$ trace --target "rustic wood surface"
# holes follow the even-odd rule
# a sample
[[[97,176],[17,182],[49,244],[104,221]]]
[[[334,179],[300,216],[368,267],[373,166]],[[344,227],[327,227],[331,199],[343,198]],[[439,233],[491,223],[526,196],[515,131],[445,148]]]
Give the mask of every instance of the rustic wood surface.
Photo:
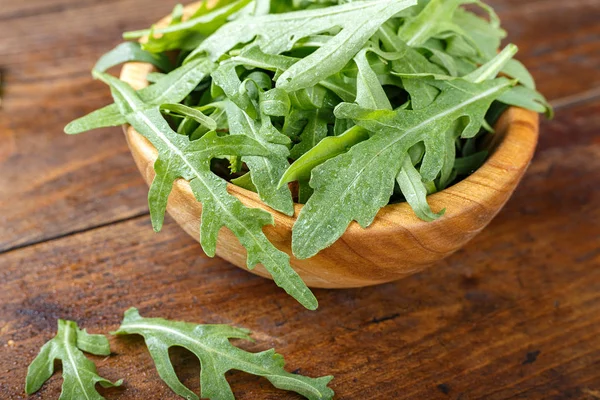
[[[64,123],[111,101],[106,87],[90,78],[89,70],[98,56],[119,42],[121,31],[144,27],[168,12],[177,1],[107,0],[34,0],[3,2],[0,11],[0,66],[3,100],[0,113],[0,399],[22,399],[25,371],[41,345],[54,335],[57,318],[73,319],[95,334],[116,329],[125,309],[136,305],[143,315],[210,323],[228,323],[253,329],[256,342],[241,345],[253,351],[274,347],[286,356],[289,370],[313,376],[333,374],[332,386],[340,399],[593,399],[600,398],[600,125],[600,0],[491,0],[514,41],[521,48],[520,57],[536,76],[540,88],[558,108],[555,121],[542,121],[539,148],[531,166],[510,202],[483,232],[459,252],[430,269],[394,283],[360,289],[315,291],[321,305],[317,313],[304,310],[267,280],[251,275],[221,260],[204,257],[198,244],[169,219],[160,235],[152,232],[147,214],[146,187],[133,162],[119,127],[74,137],[62,134]],[[125,387],[102,391],[108,399],[176,399],[159,380],[140,337],[111,338],[112,358],[95,357],[100,374],[110,379],[126,378]],[[238,399],[298,398],[272,388],[266,380],[235,372],[227,376]],[[198,362],[186,351],[173,351],[173,359],[180,376],[191,388],[199,388]],[[57,399],[61,383],[58,374],[32,398]]]

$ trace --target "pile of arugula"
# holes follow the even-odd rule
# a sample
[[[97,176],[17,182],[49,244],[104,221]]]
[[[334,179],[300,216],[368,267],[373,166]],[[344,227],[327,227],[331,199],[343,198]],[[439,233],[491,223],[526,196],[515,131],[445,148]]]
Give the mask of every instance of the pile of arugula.
[[[124,34],[126,39],[142,39],[143,44],[127,41],[100,58],[92,73],[110,86],[115,103],[70,123],[65,129],[68,134],[129,123],[157,148],[156,177],[149,190],[149,204],[153,228],[160,231],[171,186],[178,177],[189,180],[195,197],[202,203],[201,244],[207,255],[214,255],[218,231],[224,226],[233,231],[247,251],[249,269],[261,262],[281,287],[310,310],[318,307],[316,298],[290,266],[289,256],[272,245],[262,231],[262,226],[273,223],[273,216],[265,210],[247,208],[226,190],[227,181],[253,191],[272,209],[293,216],[293,200],[305,204],[292,230],[292,251],[297,258],[309,258],[336,241],[353,220],[366,228],[371,224],[379,209],[391,202],[407,201],[420,219],[430,221],[440,217],[444,211],[432,212],[425,197],[444,188],[481,166],[487,154],[476,144],[509,104],[551,115],[551,107],[535,89],[534,81],[523,65],[512,58],[518,49],[512,44],[498,51],[505,34],[494,11],[478,0],[370,0],[366,1],[292,0],[219,0],[204,3],[185,21],[181,5],[175,8],[169,25]],[[149,74],[150,86],[136,92],[127,84],[105,73],[108,68],[126,61],[150,62],[162,71]],[[287,182],[297,181],[297,193],[292,193]],[[479,14],[463,7],[467,3]]]

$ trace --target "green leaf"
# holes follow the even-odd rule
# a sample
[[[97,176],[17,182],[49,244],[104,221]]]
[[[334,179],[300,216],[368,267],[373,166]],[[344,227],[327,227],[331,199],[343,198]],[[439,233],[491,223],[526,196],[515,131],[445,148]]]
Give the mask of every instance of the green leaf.
[[[519,61],[515,59],[511,59],[507,63],[502,70],[503,73],[510,77],[517,79],[519,83],[528,88],[535,90],[536,88],[535,82],[533,78],[529,72],[523,64]]]
[[[136,42],[126,42],[120,44],[110,51],[102,56],[95,65],[93,69],[100,72],[104,72],[108,69],[119,64],[132,61],[149,63],[166,72],[169,72],[173,67],[167,56],[163,54],[155,54],[142,50],[140,44]]]
[[[253,15],[257,16],[269,14],[271,6],[271,0],[255,0],[255,6]]]
[[[323,116],[322,114],[330,114],[322,110],[313,110],[307,112],[308,117],[308,121],[299,137],[300,137],[300,142],[293,147],[290,153],[290,157],[293,159],[297,159],[307,152],[314,148],[321,141],[326,137],[328,132],[327,125],[327,116]]]
[[[342,74],[338,73],[330,76],[325,80],[321,81],[319,85],[327,89],[336,94],[340,98],[344,101],[351,102],[355,100],[357,88],[356,86],[357,84],[356,80],[349,78]]]
[[[455,170],[458,175],[468,175],[472,173],[480,167],[485,161],[488,155],[488,151],[481,151],[465,157],[460,158],[456,158],[454,165]]]
[[[270,381],[276,388],[296,392],[312,400],[333,398],[334,393],[327,385],[333,377],[310,378],[285,371],[283,357],[272,349],[257,353],[250,353],[230,344],[230,339],[251,340],[248,330],[224,325],[205,325],[176,321],[171,321],[160,318],[142,318],[136,308],[131,308],[125,312],[124,320],[116,333],[117,335],[134,334],[142,335],[161,378],[176,394],[184,398],[198,400],[198,396],[182,384],[176,374],[169,357],[169,348],[175,346],[182,347],[192,352],[200,361],[201,366],[200,375],[201,397],[213,400],[233,400],[234,396],[224,374],[233,369],[264,377]]]
[[[367,52],[373,49],[368,49],[368,48],[360,51],[356,56],[354,60],[358,68],[357,83],[357,88],[356,103],[364,108],[375,109],[384,109],[391,110],[392,108],[390,102],[369,62],[367,58]]]
[[[169,25],[172,25],[180,23],[183,19],[184,8],[182,4],[176,4],[173,9],[171,13]]]
[[[536,112],[545,114],[549,119],[553,118],[554,112],[552,107],[542,94],[526,86],[516,86],[498,98],[499,101],[508,105],[520,107],[532,110]]]
[[[396,53],[395,57],[390,59],[392,66],[392,70],[390,74],[401,77],[403,87],[410,95],[411,105],[413,109],[420,109],[425,107],[431,103],[439,94],[439,90],[425,81],[421,80],[411,79],[426,76],[432,76],[438,79],[443,79],[444,75],[443,69],[431,62],[424,56],[416,50],[410,47],[399,38],[393,35],[388,26],[384,26],[380,31],[380,35],[385,49]]]
[[[332,103],[332,99],[328,90],[323,85],[315,85],[315,86],[293,92],[289,94],[291,105],[301,110],[315,110],[325,108],[332,108],[336,105]]]
[[[492,8],[480,1],[473,1],[469,2],[478,6],[488,14],[489,21],[463,8],[459,8],[455,11],[452,22],[456,26],[460,27],[460,31],[467,35],[471,43],[475,44],[477,50],[480,55],[478,59],[479,62],[491,59],[496,55],[497,50],[500,46],[502,39],[506,38],[506,33],[500,26],[500,22],[498,17]]]
[[[64,131],[67,134],[77,134],[100,128],[118,126],[125,124],[126,120],[121,114],[115,104],[111,104],[111,105],[103,107],[73,121],[72,121],[65,126]]]
[[[260,102],[260,111],[264,114],[270,116],[286,116],[290,113],[291,103],[288,93],[280,89],[275,88],[270,90],[263,93],[262,98]]]
[[[55,337],[42,346],[39,353],[30,365],[27,373],[25,391],[30,395],[38,391],[41,387],[54,373],[54,360],[60,360],[62,364],[62,372],[63,382],[60,400],[82,399],[97,400],[105,399],[94,389],[97,383],[104,387],[120,386],[123,380],[113,383],[97,374],[95,364],[86,358],[81,350],[98,355],[106,355],[110,354],[109,342],[104,335],[90,335],[84,330],[79,330],[76,323],[72,321],[58,320],[58,331]]]
[[[313,190],[310,186],[308,181],[299,181],[298,184],[298,202],[301,204],[305,204],[309,199],[311,195],[312,197]]]
[[[477,83],[486,80],[495,78],[497,75],[513,57],[517,53],[518,49],[514,44],[508,44],[502,51],[489,61],[478,69],[463,77],[466,80]]]
[[[444,141],[439,138],[453,122],[464,116],[469,118],[469,123],[463,132],[462,137],[471,137],[477,133],[487,110],[492,102],[512,84],[503,78],[475,84],[466,81],[438,82],[442,92],[430,106],[420,110],[368,110],[352,104],[342,103],[335,109],[336,118],[349,118],[364,129],[376,133],[369,139],[354,146],[347,152],[329,160],[313,170],[310,185],[315,191],[300,213],[293,228],[292,247],[295,257],[308,258],[330,245],[342,235],[351,221],[355,220],[363,227],[370,225],[379,209],[387,204],[393,191],[395,180],[406,152],[417,142],[425,141],[426,152],[420,169],[424,180],[433,180],[442,166],[439,158],[444,152]]]
[[[165,103],[160,105],[160,111],[167,111],[171,114],[179,115],[190,118],[195,121],[204,126],[210,130],[215,130],[217,127],[217,123],[211,118],[202,113],[200,110],[186,106],[182,104],[172,103]]]
[[[214,61],[238,44],[252,41],[261,47],[262,51],[269,54],[278,54],[290,50],[299,39],[337,28],[341,29],[336,35],[313,53],[294,64],[281,75],[276,86],[289,92],[309,87],[334,74],[346,65],[385,21],[400,11],[415,4],[416,0],[373,0],[371,1],[358,1],[320,9],[310,9],[287,13],[243,18],[227,23],[206,40],[188,56],[188,60],[206,52]]]
[[[252,181],[262,201],[274,209],[289,215],[293,215],[294,210],[292,197],[288,187],[278,187],[279,180],[289,165],[287,159],[289,152],[286,146],[268,141],[265,132],[266,127],[262,127],[246,113],[234,104],[230,102],[226,108],[231,135],[243,135],[251,138],[259,142],[271,152],[267,157],[245,156],[242,159],[251,171]],[[278,131],[274,134],[283,136]],[[284,136],[285,140],[290,140]]]
[[[237,178],[231,179],[231,183],[247,190],[257,193],[257,191],[256,187],[252,181],[251,174],[250,172],[247,173]]]
[[[402,193],[406,200],[419,218],[425,221],[432,221],[444,215],[445,209],[437,213],[433,213],[428,204],[426,198],[428,191],[419,173],[415,168],[409,156],[405,156],[400,170],[396,178],[397,181]]]
[[[365,10],[365,14],[353,25],[345,24],[341,32],[309,56],[304,58],[292,66],[281,75],[277,81],[277,87],[290,91],[309,87],[342,69],[384,22],[400,11],[415,4],[414,0],[397,0],[390,2],[385,2],[378,8],[372,10]],[[379,2],[374,0],[366,4]]]
[[[456,141],[458,140],[465,128],[465,123],[464,118],[456,121],[446,131],[443,138],[444,142],[444,147],[442,160],[442,164],[438,180],[436,189],[443,190],[448,186],[455,177],[453,174],[456,157]]]
[[[169,194],[175,179],[180,178],[188,180],[195,196],[203,205],[200,232],[200,242],[207,255],[214,256],[218,232],[224,225],[233,232],[247,251],[247,264],[250,269],[260,262],[273,277],[275,283],[307,308],[316,309],[318,305],[316,298],[289,264],[289,256],[279,250],[270,243],[262,231],[264,225],[273,224],[273,217],[267,211],[246,208],[238,199],[227,192],[227,182],[210,171],[210,159],[221,156],[266,156],[270,154],[267,148],[252,138],[245,135],[239,135],[220,137],[215,133],[207,134],[198,140],[190,142],[188,138],[173,131],[161,115],[158,106],[146,104],[129,85],[109,75],[96,73],[97,77],[101,79],[110,86],[113,97],[121,112],[132,126],[152,143],[158,151],[158,158],[155,164],[156,176],[149,190],[149,206],[153,225],[156,231],[161,228]]]
[[[211,74],[214,85],[220,87],[228,98],[241,109],[248,113],[253,117],[257,117],[257,111],[249,96],[242,87],[242,83],[236,71],[236,65],[233,63],[229,63],[225,64],[221,64],[221,66]]]
[[[355,126],[338,136],[326,137],[295,161],[286,171],[279,182],[279,186],[296,180],[303,181],[308,181],[312,170],[317,166],[330,159],[349,150],[354,145],[369,138],[368,132],[362,128]]]
[[[215,9],[207,4],[211,2],[204,2],[192,17],[186,21],[173,23],[163,28],[152,27],[151,29],[138,31],[128,32],[122,36],[126,39],[137,39],[148,35],[148,41],[142,45],[144,49],[153,53],[157,53],[175,49],[191,50],[200,44],[203,40],[214,32],[226,22],[228,18],[249,4],[252,0],[237,0],[228,5],[229,1],[222,1],[217,4]]]
[[[176,69],[165,75],[151,75],[152,85],[136,93],[103,76],[111,84],[119,105],[113,104],[69,124],[64,130],[70,133],[129,122],[153,143],[160,153],[155,165],[156,177],[148,193],[153,227],[160,230],[172,183],[180,177],[189,181],[195,196],[203,205],[200,243],[208,255],[215,255],[218,230],[227,226],[246,247],[248,268],[262,262],[280,286],[308,308],[316,308],[316,300],[290,266],[289,257],[268,241],[261,229],[275,220],[269,212],[247,208],[227,192],[226,178],[243,174],[230,182],[257,192],[264,205],[292,216],[294,211],[291,191],[284,183],[298,180],[298,201],[306,203],[292,232],[292,249],[299,258],[307,258],[335,241],[353,220],[366,228],[388,202],[406,198],[420,218],[431,220],[439,216],[430,210],[425,196],[448,187],[477,163],[479,137],[493,131],[491,126],[508,104],[552,114],[552,109],[544,97],[536,91],[533,79],[523,65],[512,59],[517,48],[511,44],[499,52],[500,41],[506,36],[494,11],[479,0],[297,0],[276,2],[268,0],[218,0],[204,4],[184,23],[181,6],[174,9],[170,26],[132,33],[130,37],[150,36],[143,48],[154,51],[179,50]],[[98,67],[103,68],[130,57],[124,51],[116,52]],[[498,72],[515,79],[495,79]]]
[[[198,59],[174,70],[165,76],[156,83],[140,90],[139,95],[142,101],[149,104],[157,106],[166,103],[177,103],[181,101],[204,79],[210,74],[214,68],[214,64],[204,59]],[[123,125],[127,122],[124,116],[119,112],[119,108],[115,104],[111,104],[73,121],[68,124],[64,129],[66,134],[76,134],[95,129],[106,127]]]
[[[430,0],[417,16],[407,19],[400,29],[398,35],[401,40],[410,46],[415,47],[422,45],[429,39],[439,33],[443,32],[449,28],[448,24],[452,19],[454,13],[460,4],[473,2],[468,0]]]
[[[237,65],[242,65],[247,68],[249,67],[262,69],[275,72],[281,72],[286,70],[300,59],[283,55],[269,54],[263,52],[258,45],[252,44],[243,48],[240,53],[222,62],[221,65],[226,65],[230,64]]]
[[[76,345],[80,350],[96,355],[106,356],[110,355],[110,348],[108,340],[105,335],[97,334],[91,334],[87,333],[86,329],[81,330],[77,327],[77,336],[76,334],[77,341]]]
[[[165,77],[166,74],[161,72],[151,72],[146,75],[146,80],[150,83],[155,83],[161,79]]]

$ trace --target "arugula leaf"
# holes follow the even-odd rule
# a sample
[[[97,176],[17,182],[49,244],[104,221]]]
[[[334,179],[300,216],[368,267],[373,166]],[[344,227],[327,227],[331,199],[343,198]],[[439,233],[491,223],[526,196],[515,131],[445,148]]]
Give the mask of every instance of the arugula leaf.
[[[242,18],[226,24],[205,40],[188,56],[188,60],[205,53],[215,61],[239,43],[249,43],[253,39],[263,52],[270,54],[278,54],[291,49],[297,41],[303,38],[336,28],[342,29],[337,34],[313,53],[294,64],[281,75],[277,81],[277,87],[290,91],[310,87],[340,70],[354,56],[385,21],[401,10],[416,4],[416,0],[374,0],[370,1],[358,1],[320,9],[310,9],[288,13]]]
[[[330,113],[326,110],[320,109],[307,111],[308,122],[307,123],[299,136],[300,140],[292,149],[289,156],[293,159],[297,159],[317,145],[321,140],[325,139],[328,133],[328,127],[327,129],[328,122],[327,118]]]
[[[423,44],[429,39],[439,33],[452,29],[451,22],[453,15],[460,4],[475,2],[471,0],[430,0],[425,6],[415,17],[407,19],[398,32],[399,38],[408,45],[413,47],[417,47]]]
[[[507,104],[532,110],[546,115],[549,119],[553,118],[554,113],[552,107],[543,95],[535,90],[525,86],[516,86],[498,98],[498,101]]]
[[[159,80],[163,78],[166,74],[161,72],[151,72],[146,75],[146,80],[150,83],[155,83]]]
[[[287,187],[278,187],[279,180],[289,165],[287,158],[289,151],[285,145],[269,142],[266,138],[265,126],[262,127],[245,112],[230,102],[226,107],[227,116],[231,135],[243,135],[251,138],[259,142],[268,149],[270,154],[262,157],[258,157],[249,155],[242,158],[249,168],[251,172],[252,181],[262,201],[277,210],[289,215],[293,215],[294,211],[291,193]],[[275,130],[275,133],[279,140],[290,140]]]
[[[108,341],[104,335],[93,335],[79,329],[74,321],[58,320],[58,331],[55,337],[42,346],[39,353],[30,365],[27,373],[25,391],[30,395],[38,391],[41,387],[54,373],[54,361],[58,359],[62,362],[62,370],[63,382],[60,400],[79,399],[99,400],[104,399],[94,388],[97,383],[104,387],[121,386],[122,380],[113,383],[97,374],[95,364],[86,358],[81,350],[97,355],[110,355],[110,350]]]
[[[237,178],[231,179],[231,183],[235,185],[250,191],[257,193],[257,191],[256,187],[252,181],[251,174],[250,172],[247,173]]]
[[[488,153],[487,151],[481,151],[465,157],[460,158],[456,158],[454,163],[454,167],[458,175],[467,175],[473,173],[477,169],[483,164],[487,157]]]
[[[425,221],[432,221],[438,218],[444,214],[445,209],[441,210],[438,214],[432,212],[426,200],[426,195],[428,194],[428,190],[423,182],[420,174],[413,165],[410,156],[406,155],[404,158],[401,169],[396,178],[399,186],[406,200],[419,218]]]
[[[128,32],[122,36],[126,39],[134,39],[147,37],[147,41],[142,44],[144,50],[155,53],[176,49],[192,50],[204,39],[215,31],[226,22],[228,18],[249,4],[252,0],[239,0],[232,2],[226,0],[217,2],[203,2],[199,9],[187,20],[182,22],[175,19],[167,27],[161,28],[153,27],[147,30]]]
[[[131,308],[125,312],[124,320],[115,335],[138,334],[143,336],[161,379],[178,395],[187,399],[200,399],[197,395],[181,383],[176,374],[170,360],[168,351],[170,347],[175,346],[186,348],[199,358],[201,364],[200,379],[202,398],[217,399],[235,399],[225,376],[226,372],[233,369],[240,370],[251,374],[265,377],[277,388],[296,392],[312,400],[333,398],[334,393],[327,385],[333,377],[329,376],[312,378],[290,373],[284,370],[284,358],[273,349],[257,353],[246,352],[231,344],[229,339],[251,340],[248,330],[224,325],[205,325],[176,321],[171,321],[159,318],[142,318],[136,308]]]
[[[279,186],[296,180],[303,181],[308,181],[312,170],[317,166],[330,159],[349,150],[354,145],[369,138],[369,133],[364,129],[355,125],[339,136],[331,136],[325,138],[307,152],[297,159],[286,171],[279,182]]]
[[[144,62],[152,64],[161,70],[167,72],[171,70],[173,66],[167,56],[163,54],[155,54],[142,50],[140,43],[126,42],[118,45],[112,50],[105,54],[98,60],[93,69],[100,72],[104,72],[108,69],[121,63],[134,61],[137,62]]]
[[[140,98],[146,103],[153,105],[158,105],[166,103],[177,103],[184,99],[200,82],[210,74],[214,68],[214,64],[204,59],[198,59],[174,70],[160,79],[154,84],[139,91]],[[76,134],[95,129],[106,127],[123,125],[127,122],[124,116],[119,112],[119,108],[115,104],[111,104],[88,114],[69,123],[64,130],[66,134]]]
[[[362,107],[373,109],[384,109],[391,110],[392,108],[391,104],[367,58],[367,52],[372,49],[367,48],[360,51],[356,56],[354,60],[358,68],[357,83],[357,88],[356,103]]]
[[[271,116],[288,116],[291,106],[291,102],[288,93],[280,89],[274,88],[263,93],[260,103],[260,112],[266,115]]]
[[[193,142],[172,130],[161,115],[158,107],[143,102],[140,96],[126,83],[107,74],[95,73],[97,77],[109,85],[115,101],[121,113],[134,128],[151,142],[158,151],[159,155],[155,165],[156,176],[149,190],[149,205],[153,226],[156,231],[161,228],[168,199],[174,181],[180,177],[188,180],[195,196],[203,205],[200,233],[200,242],[207,255],[214,256],[218,232],[223,225],[230,229],[238,238],[247,251],[247,265],[251,269],[258,263],[262,263],[272,276],[276,284],[307,308],[316,309],[318,305],[316,298],[289,264],[289,256],[271,244],[262,231],[263,226],[274,222],[272,215],[263,210],[246,208],[237,198],[229,194],[226,188],[227,182],[210,171],[210,160],[215,157],[230,155],[237,156],[269,156],[269,150],[254,139],[244,135],[220,137],[214,133],[205,135]]]
[[[277,87],[290,91],[297,90],[312,86],[327,77],[334,74],[344,67],[384,22],[400,11],[415,4],[415,0],[396,0],[392,2],[386,2],[379,8],[374,8],[372,12],[365,10],[366,15],[362,15],[361,21],[353,25],[345,24],[341,32],[321,46],[312,54],[293,65],[281,75],[277,81]],[[377,2],[376,0],[372,0],[368,4]],[[323,60],[329,61],[325,64]]]
[[[533,78],[529,72],[523,64],[519,61],[515,59],[511,59],[507,63],[502,70],[503,73],[510,77],[517,79],[519,83],[528,88],[535,90],[536,88],[535,82]]]
[[[489,61],[476,70],[469,74],[464,76],[464,79],[476,83],[495,78],[498,74],[512,58],[517,53],[518,49],[514,44],[509,44],[499,53]]]
[[[384,26],[380,31],[380,35],[384,48],[389,51],[392,51],[397,54],[393,58],[387,57],[392,66],[390,73],[392,75],[401,77],[403,87],[410,95],[411,105],[413,109],[418,109],[423,108],[430,104],[439,93],[438,89],[422,80],[406,79],[415,77],[432,76],[438,79],[444,76],[444,71],[438,66],[430,61],[423,55],[409,46],[398,37],[391,32],[389,26]]]
[[[167,111],[171,114],[179,115],[190,118],[195,121],[204,126],[210,130],[214,130],[218,127],[216,121],[202,113],[200,110],[186,106],[182,104],[174,103],[164,103],[160,105],[160,111]]]
[[[432,104],[421,110],[368,110],[352,104],[342,103],[335,110],[336,117],[352,119],[356,124],[371,132],[378,132],[369,139],[354,146],[347,152],[325,162],[313,170],[310,185],[315,191],[300,213],[292,231],[292,249],[297,258],[308,258],[330,245],[342,235],[351,221],[355,220],[363,227],[370,225],[379,209],[387,204],[393,191],[394,183],[406,151],[419,141],[424,141],[426,150],[420,172],[425,181],[433,180],[441,168],[440,157],[444,151],[443,142],[437,138],[445,133],[447,126],[463,116],[469,117],[469,123],[462,133],[462,137],[470,137],[476,134],[492,101],[509,88],[511,81],[502,78],[477,84],[459,80],[439,83],[442,91]]]
[[[476,57],[480,62],[494,57],[499,46],[500,48],[501,40],[506,37],[506,33],[499,25],[499,20],[493,9],[478,1],[474,2],[488,12],[490,18],[489,22],[462,8],[457,8],[454,13],[452,20],[452,25],[460,27],[460,32],[468,36],[471,42],[475,44],[476,48],[481,56]]]

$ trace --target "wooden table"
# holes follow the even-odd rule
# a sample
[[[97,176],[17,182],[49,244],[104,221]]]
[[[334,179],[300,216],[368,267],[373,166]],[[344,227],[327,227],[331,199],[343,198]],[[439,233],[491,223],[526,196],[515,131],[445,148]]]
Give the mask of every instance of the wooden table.
[[[557,108],[556,120],[542,123],[539,147],[534,162],[513,198],[488,228],[460,252],[427,271],[392,284],[353,290],[315,290],[321,306],[317,312],[306,311],[269,281],[254,276],[223,261],[204,257],[199,245],[169,219],[160,235],[152,232],[146,202],[147,189],[135,167],[119,127],[73,137],[64,136],[61,129],[69,121],[111,101],[106,85],[93,81],[88,71],[100,55],[118,43],[122,31],[145,27],[169,11],[176,1],[117,0],[33,0],[3,1],[0,10],[0,67],[3,78],[3,99],[0,120],[0,398],[22,399],[26,369],[41,345],[55,334],[57,318],[72,319],[93,333],[115,330],[128,306],[137,306],[143,315],[207,323],[226,323],[251,328],[257,343],[241,344],[252,352],[273,347],[286,356],[288,368],[312,376],[335,374],[332,385],[339,399],[504,399],[513,398],[600,399],[600,0],[493,0],[512,40],[521,48],[519,57],[531,69],[541,88]],[[101,375],[110,379],[126,378],[124,388],[102,391],[108,399],[176,399],[159,378],[140,337],[111,338],[112,358],[94,357]],[[266,380],[236,372],[227,375],[238,399],[298,398],[272,388]],[[199,363],[189,352],[173,351],[173,361],[184,383],[197,390],[199,386]],[[57,374],[33,398],[58,399],[61,381]]]

